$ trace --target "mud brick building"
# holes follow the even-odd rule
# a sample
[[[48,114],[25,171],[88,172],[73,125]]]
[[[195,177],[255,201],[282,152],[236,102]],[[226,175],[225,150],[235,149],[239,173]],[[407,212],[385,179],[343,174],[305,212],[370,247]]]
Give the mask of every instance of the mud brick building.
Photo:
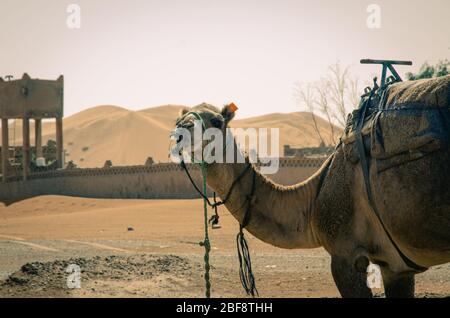
[[[23,179],[26,181],[30,173],[30,120],[34,120],[35,124],[35,149],[37,158],[43,157],[42,142],[42,119],[56,119],[56,130],[57,166],[62,169],[63,163],[63,96],[64,80],[62,75],[56,81],[50,80],[31,79],[29,75],[25,73],[21,79],[15,80],[5,80],[0,77],[0,114],[2,129],[2,148],[2,178],[3,182],[7,182],[8,178],[10,149],[9,140],[9,120],[22,120],[22,132],[23,138],[21,150],[22,152],[22,167]]]

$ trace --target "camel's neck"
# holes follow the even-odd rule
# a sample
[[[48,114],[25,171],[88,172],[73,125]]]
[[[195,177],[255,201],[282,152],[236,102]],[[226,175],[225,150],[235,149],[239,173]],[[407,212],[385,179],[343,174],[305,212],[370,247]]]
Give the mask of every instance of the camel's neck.
[[[321,177],[325,168],[321,169],[314,175],[306,181],[293,186],[282,186],[274,183],[265,177],[252,166],[234,187],[226,206],[233,216],[241,223],[248,206],[248,197],[252,190],[253,175],[255,175],[255,188],[253,204],[250,210],[249,222],[246,229],[256,237],[263,241],[282,248],[312,248],[320,246],[314,234],[311,221],[317,196],[320,189]],[[223,200],[232,184],[245,168],[247,164],[239,163],[234,164],[224,163],[215,163],[207,166],[207,181],[209,186],[217,192]]]

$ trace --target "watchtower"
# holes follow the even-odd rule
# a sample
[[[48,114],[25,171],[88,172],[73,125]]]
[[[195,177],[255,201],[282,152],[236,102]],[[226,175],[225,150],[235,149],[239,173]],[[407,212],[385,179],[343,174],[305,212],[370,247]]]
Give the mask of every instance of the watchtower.
[[[12,119],[17,120],[22,120],[23,138],[23,179],[26,180],[30,170],[30,119],[33,119],[35,123],[35,144],[37,157],[42,157],[42,119],[56,118],[57,166],[62,169],[63,161],[63,94],[64,80],[62,75],[55,81],[49,80],[31,79],[29,75],[25,73],[21,79],[15,80],[4,80],[0,76],[0,115],[2,126],[2,166],[3,182],[6,182],[8,177],[9,155],[9,133],[8,120]]]

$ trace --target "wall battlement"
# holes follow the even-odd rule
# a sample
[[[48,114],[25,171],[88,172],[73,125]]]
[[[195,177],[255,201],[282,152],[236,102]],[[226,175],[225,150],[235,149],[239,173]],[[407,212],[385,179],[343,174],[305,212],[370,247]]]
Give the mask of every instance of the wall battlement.
[[[25,182],[21,176],[8,176],[8,182],[0,184],[0,200],[7,203],[11,203],[31,197],[42,195],[62,195],[97,198],[120,198],[125,199],[129,198],[156,199],[177,199],[198,198],[197,194],[179,165],[172,163],[163,163],[151,165],[126,166],[103,168],[86,168],[64,169],[51,171],[31,173]],[[286,185],[294,184],[303,181],[311,175],[320,167],[324,160],[319,158],[280,158],[279,171],[269,177],[278,183]],[[200,168],[196,165],[188,164],[189,169],[195,181],[201,184]]]

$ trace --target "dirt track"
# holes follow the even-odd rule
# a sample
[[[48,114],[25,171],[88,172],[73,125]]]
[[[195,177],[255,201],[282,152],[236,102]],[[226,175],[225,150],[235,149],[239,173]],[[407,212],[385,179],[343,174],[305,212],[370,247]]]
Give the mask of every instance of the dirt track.
[[[0,210],[0,297],[22,296],[27,297],[121,297],[202,297],[204,292],[202,249],[198,244],[203,235],[201,208],[201,200],[148,201],[140,200],[100,200],[60,197],[52,196],[32,199]],[[248,235],[259,292],[263,297],[339,297],[329,270],[329,255],[321,249],[288,251],[275,248],[263,243]],[[221,219],[222,229],[211,231],[212,249],[211,253],[213,297],[245,297],[240,285],[235,247],[236,221],[222,208]],[[440,297],[450,296],[450,264],[434,267],[427,272],[417,276],[417,296]],[[81,268],[82,289],[67,289],[65,268],[70,264],[78,264]],[[376,290],[378,296],[383,291]]]

